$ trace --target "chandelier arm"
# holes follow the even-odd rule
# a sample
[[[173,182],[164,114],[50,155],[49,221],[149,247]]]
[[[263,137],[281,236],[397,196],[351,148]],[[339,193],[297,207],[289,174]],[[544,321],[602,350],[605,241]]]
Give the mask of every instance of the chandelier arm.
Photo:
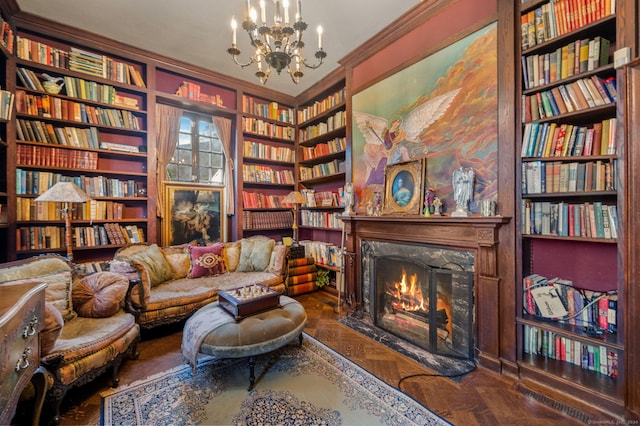
[[[253,57],[249,57],[249,62],[245,63],[243,63],[239,62],[238,58],[241,52],[237,49],[237,48],[233,47],[227,50],[228,52],[232,57],[235,63],[243,68],[244,68],[256,62],[255,61]]]
[[[309,64],[306,59],[301,57],[300,59],[302,64],[306,67],[312,69],[316,69],[322,65],[325,57],[326,57],[326,52],[323,52],[325,51],[321,49],[317,51],[316,52],[314,56],[318,59],[318,63],[314,65]]]

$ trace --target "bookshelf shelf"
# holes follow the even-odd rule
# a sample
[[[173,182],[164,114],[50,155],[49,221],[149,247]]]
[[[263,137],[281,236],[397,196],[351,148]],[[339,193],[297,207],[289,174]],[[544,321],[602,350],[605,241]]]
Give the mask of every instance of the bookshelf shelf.
[[[333,181],[337,181],[341,180],[343,183],[345,178],[345,172],[340,172],[342,173],[331,174],[311,179],[303,180],[300,181],[300,184],[307,186]]]
[[[533,278],[543,288],[551,288],[554,278],[568,281],[574,289],[618,295],[623,293],[617,256],[622,240],[623,224],[618,225],[618,208],[625,177],[621,142],[618,98],[620,73],[614,68],[612,57],[622,24],[610,0],[596,0],[593,10],[583,12],[581,3],[538,1],[520,2],[520,70],[522,107],[520,166],[520,207],[518,241],[522,269],[517,276],[518,311],[531,312],[531,291],[527,289]],[[618,326],[609,331],[598,328],[606,323],[589,320],[589,328],[557,322],[526,313],[516,316],[519,344],[518,366],[521,376],[618,413],[623,412],[625,375],[623,366],[625,355],[623,309],[619,309],[609,307]],[[563,303],[569,312],[572,308],[573,298],[566,296]],[[593,351],[604,354],[593,366]],[[574,14],[561,12],[563,7],[577,8]],[[585,315],[596,315],[591,311],[581,311]]]

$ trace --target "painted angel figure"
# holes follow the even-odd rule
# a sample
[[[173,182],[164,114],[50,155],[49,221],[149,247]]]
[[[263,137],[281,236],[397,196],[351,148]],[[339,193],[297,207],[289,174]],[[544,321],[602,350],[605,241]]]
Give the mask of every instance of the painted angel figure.
[[[394,116],[389,123],[385,118],[362,112],[353,112],[358,127],[365,139],[364,156],[366,167],[365,185],[374,184],[382,184],[384,180],[384,171],[385,165],[410,160],[410,155],[404,142],[416,143],[419,135],[434,122],[443,116],[460,89],[456,89],[428,100],[413,108],[405,117]]]

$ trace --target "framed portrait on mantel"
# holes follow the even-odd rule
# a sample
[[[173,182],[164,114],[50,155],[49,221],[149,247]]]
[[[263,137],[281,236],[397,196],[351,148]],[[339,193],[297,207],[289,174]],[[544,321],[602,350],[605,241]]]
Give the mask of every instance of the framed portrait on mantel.
[[[208,185],[172,183],[165,183],[166,202],[164,208],[164,215],[162,231],[162,245],[167,246],[176,245],[198,240],[205,243],[223,241],[225,234],[225,216],[222,209],[223,195],[224,188]]]
[[[425,179],[426,167],[426,159],[422,158],[418,159],[391,164],[385,166],[384,183],[384,199],[383,214],[388,215],[420,215],[423,203]]]

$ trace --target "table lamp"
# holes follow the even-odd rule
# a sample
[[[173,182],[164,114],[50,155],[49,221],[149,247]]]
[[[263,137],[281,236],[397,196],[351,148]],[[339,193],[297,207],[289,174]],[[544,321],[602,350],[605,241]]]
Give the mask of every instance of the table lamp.
[[[73,261],[71,230],[71,210],[70,203],[82,203],[92,200],[85,192],[72,182],[58,182],[41,195],[34,200],[37,202],[56,202],[65,203],[61,211],[65,220],[65,241],[67,252],[67,260]]]
[[[302,193],[298,191],[291,191],[282,201],[282,203],[291,204],[294,206],[294,215],[292,228],[294,241],[298,242],[298,213],[299,205],[306,203],[307,201],[306,197]]]

